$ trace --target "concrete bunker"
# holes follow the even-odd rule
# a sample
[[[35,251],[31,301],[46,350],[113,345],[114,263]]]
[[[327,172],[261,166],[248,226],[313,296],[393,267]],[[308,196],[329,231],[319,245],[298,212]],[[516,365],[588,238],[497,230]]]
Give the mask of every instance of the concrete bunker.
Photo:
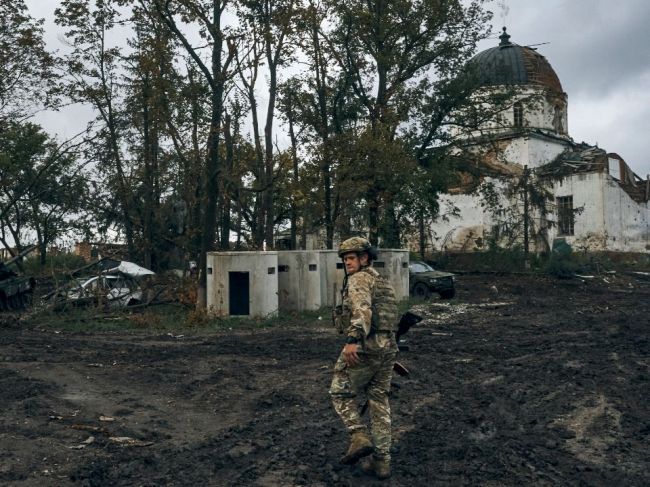
[[[278,252],[208,252],[207,257],[206,271],[207,275],[207,307],[209,312],[219,316],[234,316],[261,317],[276,316],[278,311]]]
[[[400,301],[409,297],[409,251],[405,249],[379,249],[379,254],[377,260],[372,264],[376,271],[389,281],[395,290],[396,299]]]
[[[337,250],[319,250],[321,289],[321,298],[322,306],[326,306],[331,307],[341,303],[340,292],[345,275],[343,265]]]
[[[318,310],[322,305],[321,280],[321,261],[318,251],[284,251],[278,252],[278,293],[279,309],[283,311],[295,311]]]
[[[383,276],[387,278],[395,290],[397,300],[407,299],[409,295],[409,251],[405,249],[380,249],[378,258],[373,264],[374,268]],[[345,275],[342,262],[336,250],[321,250],[320,254],[321,268],[321,293],[323,306],[333,306],[340,303],[340,292]]]

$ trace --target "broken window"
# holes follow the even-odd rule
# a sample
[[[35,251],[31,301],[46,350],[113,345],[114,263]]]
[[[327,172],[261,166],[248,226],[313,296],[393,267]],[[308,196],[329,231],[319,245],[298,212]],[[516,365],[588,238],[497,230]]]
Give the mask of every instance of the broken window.
[[[571,194],[570,196],[558,197],[557,200],[558,224],[558,236],[570,236],[574,235],[574,220],[573,199]]]
[[[519,101],[514,103],[513,108],[513,113],[514,127],[518,128],[523,127],[523,104]]]

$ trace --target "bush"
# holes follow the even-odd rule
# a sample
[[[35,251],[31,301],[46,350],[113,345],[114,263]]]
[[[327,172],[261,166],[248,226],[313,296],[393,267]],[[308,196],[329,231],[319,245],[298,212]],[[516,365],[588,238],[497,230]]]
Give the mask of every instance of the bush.
[[[578,262],[577,262],[569,256],[562,256],[552,255],[550,259],[546,263],[543,268],[543,272],[548,275],[560,278],[569,278],[573,276],[580,266]]]

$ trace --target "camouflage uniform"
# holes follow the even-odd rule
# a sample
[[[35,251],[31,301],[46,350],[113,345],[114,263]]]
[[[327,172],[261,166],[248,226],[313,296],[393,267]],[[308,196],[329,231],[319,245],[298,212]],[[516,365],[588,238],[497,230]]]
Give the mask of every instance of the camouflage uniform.
[[[342,352],[335,365],[334,375],[329,392],[335,409],[350,433],[367,429],[360,417],[357,395],[358,391],[365,391],[367,397],[370,416],[370,426],[376,457],[390,460],[391,432],[391,418],[388,398],[391,386],[392,371],[398,349],[395,337],[395,326],[397,322],[397,311],[394,291],[390,284],[371,267],[365,267],[350,276],[342,292],[343,298],[341,318],[343,333],[358,340],[360,362],[352,367],[345,363]]]

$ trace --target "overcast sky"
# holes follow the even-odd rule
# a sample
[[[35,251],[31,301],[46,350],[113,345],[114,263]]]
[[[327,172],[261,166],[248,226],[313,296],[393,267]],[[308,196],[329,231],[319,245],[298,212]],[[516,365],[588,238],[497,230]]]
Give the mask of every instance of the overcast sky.
[[[568,130],[575,141],[596,144],[610,152],[615,152],[622,156],[636,173],[644,179],[650,171],[650,53],[650,0],[546,0],[542,2],[531,0],[505,0],[493,2],[495,38],[481,43],[480,50],[492,47],[498,43],[497,37],[505,22],[512,42],[522,45],[545,44],[537,46],[539,52],[547,58],[557,73],[568,98]],[[83,107],[72,107],[59,114],[42,114],[38,120],[46,129],[68,138],[83,129],[91,113]],[[46,39],[50,49],[64,49],[60,39],[61,31],[53,22],[53,12],[61,0],[26,0],[32,16],[46,19]]]

